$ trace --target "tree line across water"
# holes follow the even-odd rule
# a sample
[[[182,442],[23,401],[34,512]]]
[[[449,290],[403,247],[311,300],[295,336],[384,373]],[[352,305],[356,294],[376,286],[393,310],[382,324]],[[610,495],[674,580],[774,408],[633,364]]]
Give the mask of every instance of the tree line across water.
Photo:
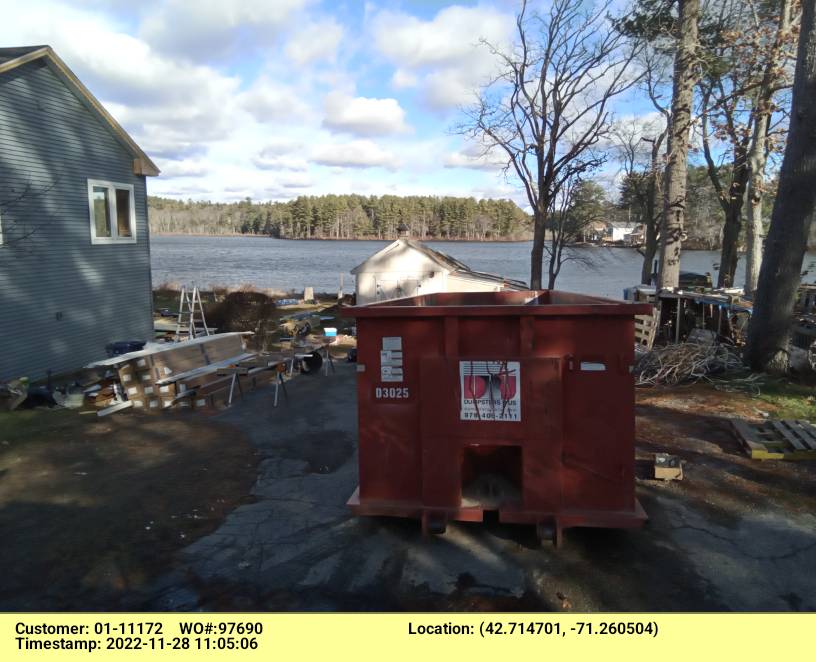
[[[400,224],[405,224],[413,237],[430,239],[525,240],[532,238],[532,218],[510,200],[420,196],[365,196],[351,194],[345,195],[303,196],[287,202],[255,202],[249,199],[233,203],[181,200],[149,196],[150,229],[155,233],[228,234],[266,235],[280,238],[371,239],[387,239],[395,237]],[[625,176],[618,191],[611,196],[601,185],[591,181],[584,182],[571,212],[581,227],[596,222],[639,224],[645,222],[638,175]],[[703,166],[690,166],[689,173],[688,223],[686,227],[688,248],[720,249],[724,214]],[[770,195],[765,204],[773,204]]]
[[[522,240],[531,237],[531,218],[513,202],[509,200],[422,196],[368,196],[347,194],[343,195],[302,196],[287,202],[253,202],[250,198],[234,203],[182,201],[150,196],[149,203],[151,230],[157,233],[245,234],[297,239],[387,239],[395,237],[401,224],[408,227],[413,237],[477,240]]]

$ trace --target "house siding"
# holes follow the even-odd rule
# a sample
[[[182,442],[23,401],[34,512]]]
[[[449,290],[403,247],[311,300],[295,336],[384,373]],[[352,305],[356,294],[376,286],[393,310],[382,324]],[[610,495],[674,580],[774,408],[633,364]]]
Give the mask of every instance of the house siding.
[[[33,380],[44,378],[49,369],[56,374],[69,372],[105,355],[105,344],[118,339],[152,339],[152,305],[146,187],[145,176],[133,175],[133,157],[108,128],[43,61],[34,61],[0,75],[0,221],[5,245],[0,247],[0,379],[27,376]],[[133,185],[137,242],[128,244],[91,244],[87,183],[91,178]]]

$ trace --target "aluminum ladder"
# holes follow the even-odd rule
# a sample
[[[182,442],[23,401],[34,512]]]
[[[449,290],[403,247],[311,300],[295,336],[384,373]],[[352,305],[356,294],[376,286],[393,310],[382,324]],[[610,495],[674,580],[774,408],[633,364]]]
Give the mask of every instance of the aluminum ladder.
[[[196,285],[190,289],[183,285],[180,293],[179,306],[175,336],[175,341],[179,342],[202,336],[210,336],[210,330],[206,322],[203,306],[199,289]]]

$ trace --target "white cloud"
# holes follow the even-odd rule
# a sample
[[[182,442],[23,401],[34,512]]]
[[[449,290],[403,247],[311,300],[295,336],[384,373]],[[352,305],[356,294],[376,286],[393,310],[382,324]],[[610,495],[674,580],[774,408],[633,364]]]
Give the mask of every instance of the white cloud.
[[[140,35],[154,47],[164,52],[185,56],[189,58],[211,60],[225,55],[233,49],[246,48],[248,38],[267,41],[284,27],[293,14],[308,4],[311,0],[241,0],[237,2],[229,2],[225,0],[166,0],[148,14],[141,26]]]
[[[269,76],[261,75],[252,85],[249,89],[239,95],[237,101],[240,107],[252,115],[258,122],[279,122],[283,121],[296,122],[302,122],[310,111],[308,106],[303,100],[302,94],[289,85],[272,80]]]
[[[186,159],[175,161],[159,161],[159,165],[161,172],[161,176],[166,179],[184,177],[200,177],[209,173],[210,169],[206,163],[199,160]]]
[[[302,152],[303,144],[296,141],[284,139],[278,139],[270,142],[252,158],[252,163],[258,168],[264,170],[279,170],[304,171],[308,169],[308,162],[301,156],[294,154]]]
[[[310,23],[298,30],[290,37],[285,49],[286,56],[296,64],[303,66],[320,61],[333,61],[335,57],[344,33],[342,26],[332,19],[328,19],[317,22]]]
[[[468,7],[452,6],[441,10],[430,20],[423,20],[402,12],[382,11],[374,15],[371,24],[372,37],[376,48],[398,68],[391,79],[394,86],[400,88],[418,85],[422,88],[426,102],[433,108],[444,109],[471,102],[473,91],[483,84],[496,69],[497,62],[486,47],[479,44],[482,38],[496,46],[504,47],[509,43],[513,27],[513,16],[487,6]]]
[[[464,168],[497,172],[507,164],[507,159],[499,149],[492,149],[487,154],[482,146],[471,142],[466,145],[463,149],[449,153],[444,160],[444,166],[447,168]]]
[[[310,188],[314,186],[314,179],[309,175],[305,173],[295,173],[276,180],[276,184],[285,189],[297,189]]]
[[[384,149],[372,141],[368,140],[355,140],[350,142],[325,144],[317,147],[312,154],[311,161],[316,164],[346,168],[366,168],[375,167],[396,168],[398,163],[394,154]]]
[[[325,117],[322,124],[326,127],[337,132],[344,132],[360,136],[372,136],[403,133],[409,130],[405,120],[405,113],[396,99],[390,98],[381,99],[361,97],[352,97],[339,92],[332,92],[325,97]]]
[[[409,71],[402,69],[397,69],[392,76],[391,83],[394,88],[400,89],[416,87],[419,81],[417,75]]]

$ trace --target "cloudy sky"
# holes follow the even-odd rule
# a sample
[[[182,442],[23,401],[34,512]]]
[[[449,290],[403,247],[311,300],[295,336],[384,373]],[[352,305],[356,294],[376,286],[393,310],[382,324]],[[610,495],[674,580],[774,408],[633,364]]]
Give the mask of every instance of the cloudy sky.
[[[506,181],[496,167],[473,158],[474,151],[452,130],[460,116],[457,110],[496,66],[484,48],[477,45],[481,36],[500,46],[512,39],[514,0],[484,2],[313,0],[91,0],[0,0],[4,20],[0,24],[0,41],[4,46],[50,44],[162,169],[162,175],[149,181],[150,194],[196,199],[233,200],[248,196],[258,200],[284,200],[303,194],[339,193],[467,195],[521,199],[514,183]]]

